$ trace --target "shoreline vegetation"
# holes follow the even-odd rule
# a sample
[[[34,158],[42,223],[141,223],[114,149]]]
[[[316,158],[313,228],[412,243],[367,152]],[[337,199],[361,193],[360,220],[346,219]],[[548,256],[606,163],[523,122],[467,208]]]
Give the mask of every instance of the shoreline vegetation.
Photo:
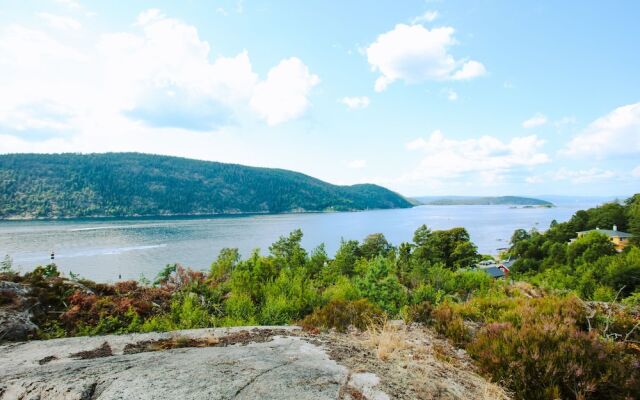
[[[279,212],[260,211],[252,212],[204,213],[189,213],[134,215],[105,215],[83,216],[44,217],[38,217],[34,218],[28,217],[18,217],[0,218],[0,222],[7,221],[70,221],[74,220],[89,221],[94,220],[98,221],[105,220],[134,220],[157,219],[194,219],[217,218],[231,217],[258,216],[264,215],[268,216],[275,215],[304,214],[320,214],[331,213],[354,212],[377,211],[386,210],[383,208],[374,208],[372,209],[334,210],[299,210]]]
[[[273,243],[265,255],[257,251],[243,260],[236,249],[223,249],[208,271],[195,271],[177,264],[167,265],[152,282],[145,278],[103,285],[76,276],[62,277],[55,265],[40,266],[27,274],[16,274],[8,257],[0,266],[0,308],[29,316],[33,326],[25,335],[34,339],[232,326],[300,324],[307,332],[379,329],[387,319],[400,319],[434,331],[468,353],[481,374],[506,388],[517,399],[633,399],[640,390],[640,193],[621,203],[610,203],[576,213],[567,223],[552,223],[547,232],[516,230],[503,257],[513,260],[507,280],[495,279],[474,265],[492,257],[480,255],[464,227],[435,232],[423,225],[416,230],[412,242],[393,245],[381,234],[371,234],[361,241],[342,241],[334,257],[329,258],[322,244],[308,253],[301,245],[302,233],[299,229]],[[607,236],[596,231],[577,238],[575,233],[613,225],[634,235],[629,245],[619,253]],[[6,329],[0,335],[4,340],[11,339]]]

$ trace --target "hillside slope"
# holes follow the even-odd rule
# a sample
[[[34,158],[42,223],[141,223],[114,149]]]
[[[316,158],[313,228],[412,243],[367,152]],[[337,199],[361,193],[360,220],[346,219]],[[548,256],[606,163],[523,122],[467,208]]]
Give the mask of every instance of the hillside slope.
[[[400,195],[377,185],[365,184],[346,186],[333,185],[300,173],[279,169],[270,169],[137,153],[107,153],[103,154],[18,154],[0,155],[0,219],[54,218],[109,216],[170,215],[192,215],[236,213],[273,213],[297,211],[339,211],[411,207],[411,203]]]

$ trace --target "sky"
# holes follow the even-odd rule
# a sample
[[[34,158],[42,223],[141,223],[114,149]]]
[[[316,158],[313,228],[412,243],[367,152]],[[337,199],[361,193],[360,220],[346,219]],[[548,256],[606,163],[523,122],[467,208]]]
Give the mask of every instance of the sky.
[[[376,183],[408,196],[431,195],[628,195],[640,191],[640,1],[424,1],[288,1],[282,0],[176,1],[0,0],[0,153],[33,152],[38,153],[136,151],[299,171],[335,184]]]

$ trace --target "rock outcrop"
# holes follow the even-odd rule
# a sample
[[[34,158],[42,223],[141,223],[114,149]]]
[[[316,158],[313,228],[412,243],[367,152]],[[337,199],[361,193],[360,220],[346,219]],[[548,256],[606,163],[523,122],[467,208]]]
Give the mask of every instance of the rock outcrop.
[[[12,341],[25,340],[34,334],[38,328],[32,321],[31,309],[34,304],[34,299],[29,297],[30,290],[28,286],[18,283],[4,281],[0,281],[0,299],[2,302],[0,305],[0,343],[3,341]]]
[[[165,333],[132,334],[119,336],[83,337],[6,344],[0,347],[0,399],[67,399],[78,400],[101,399],[366,399],[372,400],[429,398],[460,399],[504,398],[502,391],[474,374],[453,366],[426,364],[438,375],[451,372],[450,379],[466,380],[450,390],[442,385],[452,385],[444,375],[439,378],[420,372],[419,379],[430,380],[437,378],[440,382],[425,382],[427,390],[419,394],[413,386],[415,378],[409,371],[414,367],[398,364],[407,354],[383,361],[376,358],[374,350],[352,334],[325,333],[316,335],[306,334],[296,327],[238,327],[194,330]],[[499,397],[486,397],[486,393],[498,393]]]

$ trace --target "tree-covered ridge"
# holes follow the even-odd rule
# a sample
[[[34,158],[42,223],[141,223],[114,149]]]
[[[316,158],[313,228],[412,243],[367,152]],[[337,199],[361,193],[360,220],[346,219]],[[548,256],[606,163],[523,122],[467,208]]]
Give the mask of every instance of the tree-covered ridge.
[[[531,281],[541,286],[566,291],[573,291],[585,299],[610,301],[631,296],[640,301],[640,250],[637,246],[640,241],[640,194],[636,194],[621,204],[616,202],[608,203],[592,209],[579,211],[568,221],[564,223],[553,222],[547,232],[516,230],[511,240],[512,246],[509,252],[516,260],[511,271],[520,277]],[[632,234],[631,243],[621,253],[617,252],[609,237],[597,231],[591,232],[576,239],[577,233],[597,229],[611,229],[615,226],[620,231]]]
[[[155,215],[188,215],[230,213],[270,213],[308,211],[339,211],[411,207],[411,203],[400,195],[377,185],[365,184],[346,186],[333,185],[300,173],[279,169],[270,169],[137,153],[107,153],[103,154],[18,154],[0,155],[0,219],[15,218],[46,218]]]
[[[534,206],[554,206],[551,202],[544,200],[533,198],[514,196],[481,197],[480,197],[452,196],[448,197],[418,197],[417,200],[428,205],[511,205]]]

